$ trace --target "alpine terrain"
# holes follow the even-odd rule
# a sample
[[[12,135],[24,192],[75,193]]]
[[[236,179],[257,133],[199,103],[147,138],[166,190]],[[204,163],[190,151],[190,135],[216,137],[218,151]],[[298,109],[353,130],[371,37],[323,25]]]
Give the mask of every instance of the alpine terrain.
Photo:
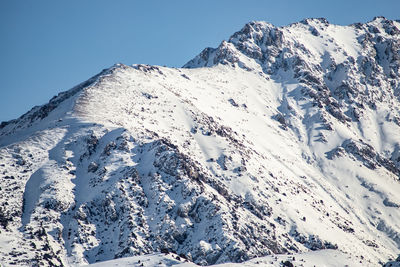
[[[323,260],[319,255],[334,255],[324,259],[337,259],[335,265],[350,261],[361,266],[376,266],[390,261],[395,265],[400,246],[400,22],[378,17],[365,24],[358,23],[347,26],[331,25],[324,19],[308,19],[283,27],[276,27],[265,22],[250,22],[216,48],[207,48],[181,68],[117,64],[73,88],[54,97],[45,105],[36,107],[17,119],[0,124],[0,262],[7,266],[77,266],[133,256],[143,264],[143,255],[152,254],[153,264],[171,265],[186,261],[186,266],[247,262],[247,266],[271,264],[280,257],[301,265],[300,257],[311,259],[310,264]]]

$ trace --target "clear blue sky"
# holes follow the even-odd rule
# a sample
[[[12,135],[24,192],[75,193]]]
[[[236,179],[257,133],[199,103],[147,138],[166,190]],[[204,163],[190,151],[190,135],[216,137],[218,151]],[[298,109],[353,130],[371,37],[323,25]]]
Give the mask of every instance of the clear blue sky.
[[[206,0],[200,1],[180,0],[158,0],[128,0],[73,0],[65,1],[47,0],[0,0],[0,121],[17,118],[34,106],[44,104],[54,95],[68,89],[117,62],[128,64],[140,63],[180,67],[207,46],[215,47],[248,22],[254,20],[264,20],[278,26],[286,25],[310,17],[326,17],[329,22],[343,25],[371,20],[375,16],[382,15],[390,19],[400,19],[400,0],[334,0],[299,1],[295,0],[245,0]]]

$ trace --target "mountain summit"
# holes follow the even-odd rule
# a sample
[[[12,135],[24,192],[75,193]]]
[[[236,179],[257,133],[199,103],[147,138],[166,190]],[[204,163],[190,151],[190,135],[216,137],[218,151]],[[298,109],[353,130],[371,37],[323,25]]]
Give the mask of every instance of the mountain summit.
[[[202,265],[245,261],[257,257],[332,249],[363,266],[374,266],[397,257],[400,245],[400,55],[400,22],[378,17],[368,23],[343,26],[330,24],[324,19],[308,19],[283,27],[276,27],[265,22],[250,22],[216,48],[207,48],[181,68],[117,64],[75,87],[52,98],[48,104],[34,108],[19,118],[0,125],[0,261],[7,265],[30,266],[71,266],[159,252],[176,254],[180,258]]]

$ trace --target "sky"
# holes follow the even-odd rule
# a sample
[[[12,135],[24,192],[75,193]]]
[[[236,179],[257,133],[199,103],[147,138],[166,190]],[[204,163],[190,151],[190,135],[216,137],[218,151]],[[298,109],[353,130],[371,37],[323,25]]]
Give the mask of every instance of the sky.
[[[138,63],[174,67],[180,67],[199,53],[206,47],[214,47],[244,26],[248,21],[259,20],[267,21],[279,27],[311,17],[324,17],[331,23],[345,25],[357,22],[366,22],[372,20],[374,16],[384,16],[389,19],[400,19],[400,0],[333,0],[304,0],[300,1],[290,0],[204,0],[200,1],[182,0],[142,0],[71,0],[67,1],[49,0],[0,0],[0,122],[17,118],[36,105],[43,105],[60,92],[67,90],[116,63],[123,63],[129,65]]]

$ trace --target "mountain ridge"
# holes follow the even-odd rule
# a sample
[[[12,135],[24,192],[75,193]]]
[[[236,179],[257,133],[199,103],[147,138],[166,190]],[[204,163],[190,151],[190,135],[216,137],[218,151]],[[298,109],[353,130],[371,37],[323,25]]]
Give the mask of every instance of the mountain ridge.
[[[241,262],[257,257],[273,254],[306,252],[312,250],[335,249],[371,266],[395,257],[400,245],[399,206],[400,138],[397,134],[400,120],[398,93],[400,89],[400,23],[377,17],[369,23],[340,26],[329,24],[325,19],[314,19],[279,27],[261,22],[251,22],[215,49],[206,49],[182,68],[117,64],[66,92],[61,93],[44,106],[34,108],[16,120],[0,124],[0,172],[3,176],[0,193],[1,247],[1,261],[8,264],[62,266],[91,263],[130,256],[169,251],[202,265],[230,262]]]

